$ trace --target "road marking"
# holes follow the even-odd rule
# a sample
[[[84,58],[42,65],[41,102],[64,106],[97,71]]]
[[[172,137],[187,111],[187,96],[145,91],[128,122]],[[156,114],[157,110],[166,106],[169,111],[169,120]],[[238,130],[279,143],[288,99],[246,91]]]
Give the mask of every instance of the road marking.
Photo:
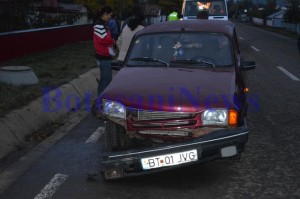
[[[93,143],[97,142],[100,137],[104,134],[105,130],[105,129],[104,127],[100,127],[84,142],[87,143]]]
[[[244,40],[244,38],[243,37],[239,37],[240,40]]]
[[[259,52],[261,51],[254,46],[251,46],[252,49],[258,52]]]
[[[51,180],[41,191],[34,199],[50,199],[54,195],[56,191],[59,187],[68,177],[67,175],[61,174],[56,174]]]
[[[16,162],[10,166],[1,173],[0,174],[0,194],[2,193],[15,181],[28,169],[44,154],[60,140],[70,132],[75,126],[79,124],[82,119],[86,117],[89,113],[88,112],[84,110],[80,110],[67,116],[65,124],[54,132],[52,135],[42,142],[40,143],[24,156],[22,157]],[[76,122],[68,122],[72,120],[73,119],[71,118],[77,118]],[[77,119],[80,118],[80,120]]]
[[[288,71],[284,68],[280,66],[277,66],[277,68],[289,77],[293,80],[296,81],[300,81],[300,79],[295,76]]]

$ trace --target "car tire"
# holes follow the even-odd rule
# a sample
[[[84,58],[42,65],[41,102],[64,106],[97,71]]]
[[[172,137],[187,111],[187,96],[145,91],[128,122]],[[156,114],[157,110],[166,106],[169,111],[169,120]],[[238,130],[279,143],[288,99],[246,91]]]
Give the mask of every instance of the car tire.
[[[105,127],[105,137],[106,147],[108,151],[115,151],[119,150],[124,149],[128,146],[128,138],[125,131],[124,127],[121,126],[111,121],[107,121]]]

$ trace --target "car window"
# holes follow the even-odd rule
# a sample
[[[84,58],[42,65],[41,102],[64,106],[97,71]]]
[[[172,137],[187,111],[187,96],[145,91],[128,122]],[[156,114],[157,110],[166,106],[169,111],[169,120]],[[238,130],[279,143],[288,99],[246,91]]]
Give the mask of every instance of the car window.
[[[221,66],[232,66],[232,47],[228,37],[219,33],[197,33],[193,32],[189,33],[166,33],[147,35],[143,35],[137,38],[133,42],[132,47],[128,54],[127,65],[132,66],[165,66],[166,64],[174,67],[180,65],[184,65],[180,60],[188,61],[189,60],[195,60],[208,62],[220,67]],[[199,64],[195,63],[192,67],[200,67],[204,64],[199,62]],[[136,58],[148,58],[146,59],[138,59]],[[185,64],[187,68],[188,64]]]

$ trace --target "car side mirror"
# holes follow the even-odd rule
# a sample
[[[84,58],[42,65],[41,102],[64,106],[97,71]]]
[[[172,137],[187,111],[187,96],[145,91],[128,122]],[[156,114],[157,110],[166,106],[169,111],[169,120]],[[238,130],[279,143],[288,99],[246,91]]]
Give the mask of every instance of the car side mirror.
[[[116,70],[117,71],[121,70],[121,69],[123,66],[124,62],[122,61],[114,60],[111,62],[111,66],[112,70]]]
[[[242,64],[242,70],[251,70],[255,69],[256,65],[255,61],[243,61]]]

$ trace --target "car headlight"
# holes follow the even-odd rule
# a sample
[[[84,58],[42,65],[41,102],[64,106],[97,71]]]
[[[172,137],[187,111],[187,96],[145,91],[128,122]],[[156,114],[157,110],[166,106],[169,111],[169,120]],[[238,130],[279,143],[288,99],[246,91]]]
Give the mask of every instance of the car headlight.
[[[113,101],[111,101],[103,100],[103,113],[109,116],[110,117],[124,119],[126,118],[126,110],[125,106],[124,106],[120,103]]]
[[[228,110],[226,109],[211,109],[204,111],[202,114],[202,124],[205,125],[228,125]]]

